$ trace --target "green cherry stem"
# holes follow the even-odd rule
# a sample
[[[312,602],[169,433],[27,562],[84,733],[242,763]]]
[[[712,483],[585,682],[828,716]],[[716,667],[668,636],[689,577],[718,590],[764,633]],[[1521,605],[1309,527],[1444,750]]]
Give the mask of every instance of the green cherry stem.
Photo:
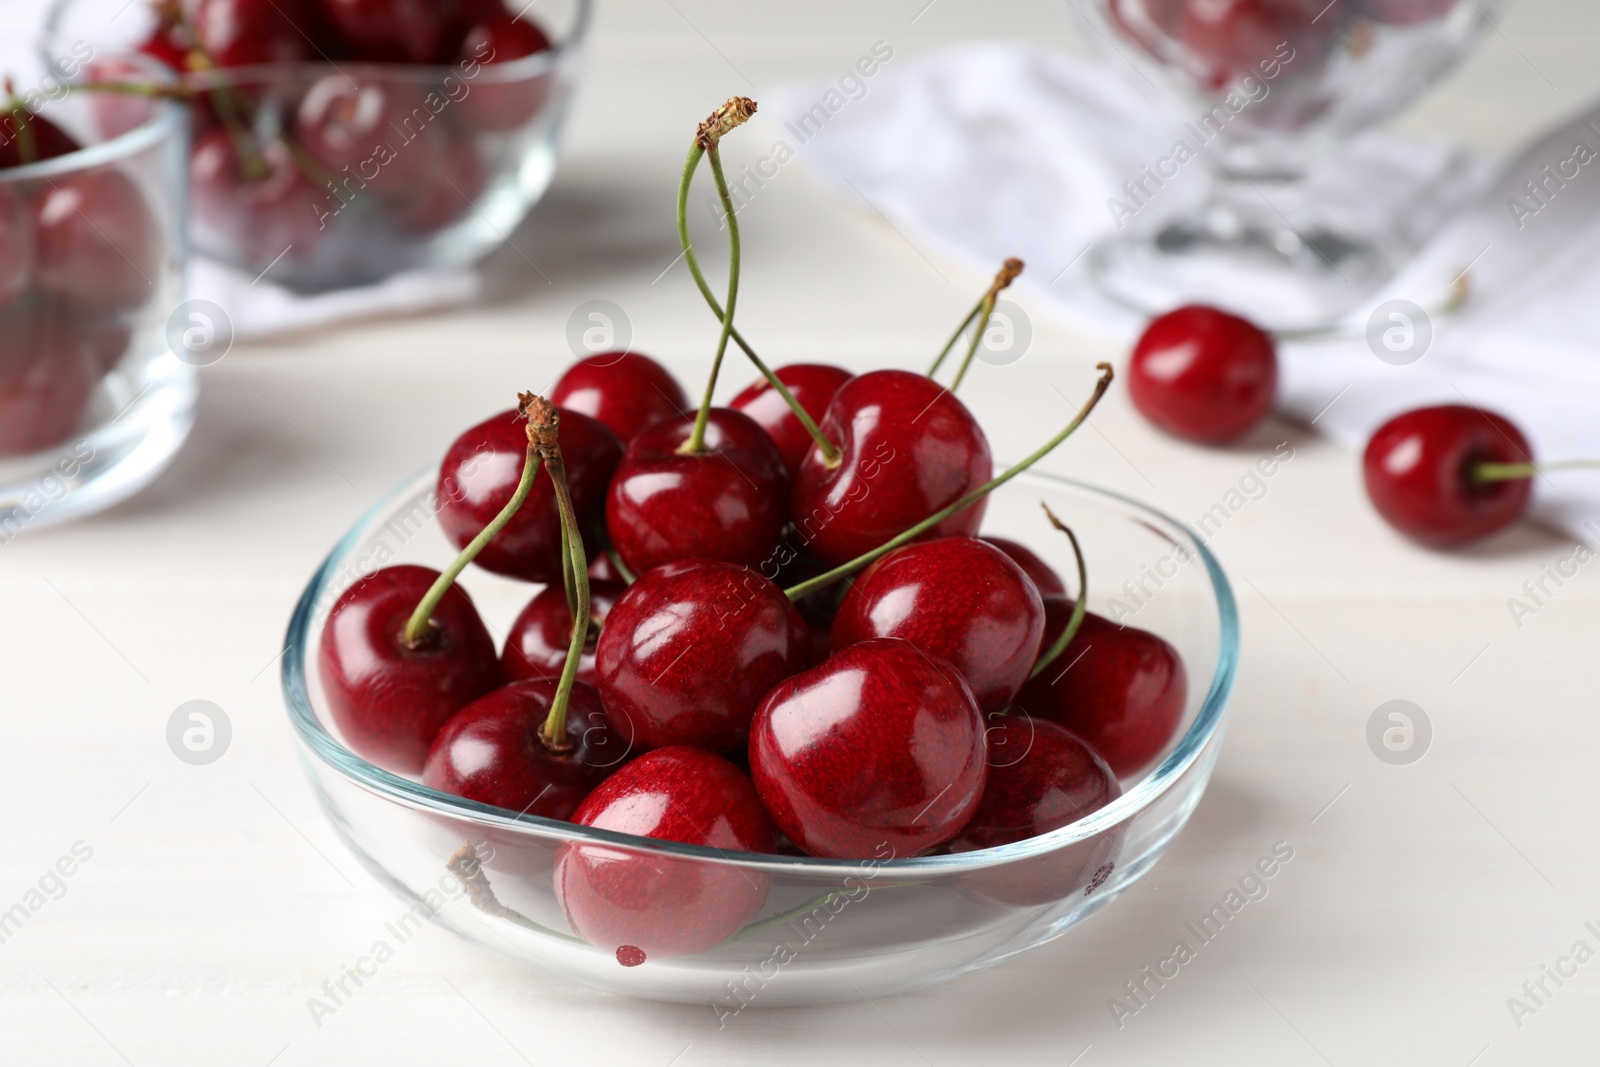
[[[537,447],[530,424],[529,441],[521,478],[511,498],[499,513],[461,552],[433,583],[420,601],[407,622],[402,637],[406,646],[415,647],[422,641],[428,630],[433,612],[461,572],[508,523],[524,503],[532,487],[540,462]]]
[[[731,325],[731,315],[726,317],[699,264],[688,231],[688,198],[693,175],[701,159],[708,151],[707,138],[714,144],[725,133],[748,119],[756,111],[757,103],[747,98],[734,97],[730,99],[700,127],[681,176],[677,206],[677,223],[683,255],[696,285],[714,315],[723,320],[731,338],[788,406],[822,452],[825,462],[832,468],[842,460],[841,450],[823,434],[813,418],[798,402],[789,389],[757,354],[736,327]],[[735,226],[736,212],[724,183],[719,182],[719,192],[724,212],[731,229]]]
[[[998,299],[998,294],[1010,285],[1023,269],[1023,261],[1014,257],[1006,259],[988,290],[962,321],[947,341],[927,373],[930,378],[935,375],[963,333],[978,318],[979,324],[970,343],[965,357],[950,388],[952,393],[959,387],[975,355]]]
[[[572,588],[571,613],[573,624],[569,648],[554,698],[540,733],[541,742],[552,752],[565,752],[572,748],[565,735],[570,698],[591,623],[592,608],[586,558],[579,521],[572,501],[562,453],[559,444],[559,416],[555,407],[543,398],[525,395],[523,399],[529,418],[530,441],[536,439],[536,447],[552,482],[561,523],[565,567],[570,572]]]
[[[15,94],[15,88],[12,80],[9,76],[4,79],[3,87],[6,98],[4,109],[11,115],[18,145],[18,157],[21,163],[25,165],[38,161],[37,143],[32,126],[32,113]]]
[[[1042,655],[1029,675],[1030,679],[1036,677],[1061,656],[1080,628],[1087,612],[1087,570],[1084,556],[1074,532],[1053,513],[1047,504],[1041,501],[1041,506],[1052,525],[1066,535],[1070,542],[1075,558],[1078,581],[1077,597],[1066,626],[1051,647]]]
[[[1600,460],[1571,460],[1545,463],[1478,463],[1472,469],[1473,480],[1480,482],[1490,482],[1531,478],[1547,472],[1580,469],[1600,469]]]
[[[892,551],[910,542],[951,515],[968,507],[1028,469],[1066,440],[1087,418],[1111,384],[1114,374],[1110,364],[1102,362],[1095,365],[1100,372],[1092,394],[1068,425],[1032,454],[983,485],[929,516],[878,547],[848,562],[785,590],[786,597],[794,601],[851,575]]]
[[[695,454],[704,451],[704,439],[715,386],[731,334],[737,301],[741,260],[741,247],[736,213],[732,210],[731,201],[720,159],[719,144],[714,140],[704,147],[704,153],[708,158],[718,192],[725,207],[729,242],[729,279],[725,311],[721,314],[722,326],[709,378],[690,438],[678,451],[687,454]]]

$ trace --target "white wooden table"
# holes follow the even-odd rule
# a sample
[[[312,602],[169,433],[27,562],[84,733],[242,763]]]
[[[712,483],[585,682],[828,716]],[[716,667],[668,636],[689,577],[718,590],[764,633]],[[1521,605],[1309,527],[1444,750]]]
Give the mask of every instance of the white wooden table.
[[[279,694],[275,658],[289,609],[316,561],[371,500],[520,388],[545,386],[566,359],[565,322],[579,302],[604,297],[626,309],[639,347],[666,360],[697,390],[714,331],[676,256],[670,205],[691,127],[730,92],[754,95],[785,78],[832,79],[881,38],[903,56],[987,33],[1078,43],[1051,0],[748,4],[708,0],[611,0],[603,6],[562,169],[546,201],[490,267],[501,297],[484,307],[240,348],[205,373],[198,429],[172,469],[145,494],[105,515],[0,547],[0,646],[7,667],[0,912],[24,902],[29,918],[0,944],[0,1064],[152,1065],[629,1063],[646,1065],[854,1062],[921,1064],[1592,1064],[1600,1045],[1600,960],[1562,962],[1579,940],[1600,951],[1600,658],[1595,655],[1600,563],[1586,567],[1518,628],[1505,602],[1573,546],[1570,538],[1527,526],[1476,551],[1438,556],[1404,544],[1366,506],[1354,457],[1288,424],[1273,424],[1234,450],[1182,448],[1146,427],[1119,392],[1047,466],[1114,485],[1189,517],[1217,502],[1259,454],[1287,440],[1296,454],[1214,540],[1242,601],[1246,650],[1227,743],[1209,793],[1152,878],[1067,938],[1001,967],[917,994],[808,1010],[746,1012],[720,1032],[709,1009],[626,1002],[514,967],[432,928],[412,940],[335,1016],[314,1023],[306,999],[367,949],[401,908],[340,846],[300,776]],[[825,359],[863,365],[920,365],[986,279],[915,248],[877,219],[822,194],[791,164],[748,207],[741,321],[774,360]],[[1600,9],[1582,0],[1524,0],[1472,61],[1406,116],[1403,125],[1502,152],[1600,90]],[[1032,350],[1020,363],[975,375],[964,391],[1003,456],[1021,455],[1066,413],[1050,381],[1074,395],[1095,360],[1121,355],[1038,314]],[[1279,841],[1295,851],[1269,888],[1119,1030],[1106,1006]],[[1434,724],[1432,750],[1410,767],[1381,763],[1364,740],[1369,714],[1396,697],[1417,702]],[[231,748],[210,767],[180,763],[164,740],[170,713],[191,698],[217,702],[233,723]],[[729,142],[732,162],[767,143],[765,134]],[[728,392],[748,377],[733,360]],[[1512,1018],[1512,996],[1537,1010]]]

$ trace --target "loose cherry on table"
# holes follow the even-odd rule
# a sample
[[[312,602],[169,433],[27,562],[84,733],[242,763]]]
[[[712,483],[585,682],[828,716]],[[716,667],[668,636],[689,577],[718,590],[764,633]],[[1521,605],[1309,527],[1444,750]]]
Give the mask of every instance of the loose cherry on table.
[[[1136,408],[1158,427],[1178,437],[1203,443],[1226,443],[1247,434],[1271,411],[1276,395],[1278,373],[1275,350],[1271,337],[1243,318],[1209,307],[1191,304],[1154,319],[1136,344],[1129,365],[1129,395]]]
[[[974,538],[948,536],[900,548],[876,562],[856,579],[845,597],[831,629],[832,646],[836,650],[872,638],[901,638],[956,668],[966,680],[982,712],[1003,711],[1026,682],[1040,652],[1046,614],[1038,590],[1022,568],[996,546]]]
[[[1551,464],[1534,467],[1531,446],[1516,425],[1496,413],[1464,405],[1442,405],[1405,412],[1380,426],[1370,438],[1363,457],[1364,482],[1370,499],[1384,520],[1415,540],[1433,546],[1458,545],[1487,536],[1515,522],[1525,512],[1531,495],[1531,477],[1540,470],[1570,465]]]
[[[1041,595],[1065,594],[1067,590],[1059,574],[1031,549],[1015,540],[985,534],[982,539],[1000,550],[1012,559],[1030,578]]]
[[[1099,810],[1122,794],[1119,783],[1107,763],[1084,741],[1057,724],[1014,711],[995,720],[988,730],[989,776],[980,803],[961,833],[949,843],[949,851],[959,853],[1006,845],[1054,831]],[[961,875],[961,887],[982,897],[1017,906],[1045,904],[1098,886],[1111,871],[1118,833],[1112,831],[1007,867]]]
[[[515,408],[496,415],[461,434],[451,445],[442,461],[437,486],[440,524],[457,547],[465,547],[512,498],[523,472],[526,455],[526,422]],[[561,582],[561,521],[553,488],[548,479],[538,479],[521,509],[474,560],[477,564],[492,572],[535,582]],[[582,414],[560,408],[560,433],[572,498],[584,530],[596,520],[604,504],[606,488],[623,450],[620,443],[606,427]]]
[[[805,666],[810,660],[811,638],[804,620],[778,587],[751,568],[709,560],[683,560],[647,571],[615,602],[600,633],[595,665],[598,688],[615,728],[626,739],[646,748],[688,744],[718,752],[744,744],[755,708],[773,687]]]
[[[763,803],[785,835],[810,855],[833,858],[910,857],[947,842],[960,831],[980,802],[987,776],[985,723],[967,684],[955,668],[901,640],[881,637],[850,645],[819,665],[780,682],[762,702],[751,727],[749,754],[752,776]]]
[[[1080,628],[1059,656],[1021,689],[1015,705],[1035,719],[1052,721],[1076,734],[1094,748],[1119,777],[1128,777],[1148,766],[1168,745],[1181,723],[1187,697],[1187,676],[1181,657],[1168,642],[1147,630],[1117,624],[1092,612],[1085,613]],[[1063,596],[1045,596],[1046,622],[1043,646],[1051,648],[1071,617],[1075,602]]]
[[[534,596],[517,617],[508,631],[502,655],[502,673],[509,680],[558,678],[567,659],[573,622],[565,590],[558,583],[546,587]],[[595,647],[598,641],[598,629],[608,617],[611,609],[627,588],[619,581],[595,581],[590,582],[591,616],[595,623],[584,648],[576,676],[578,681],[593,685],[595,681]]]
[[[553,75],[496,82],[492,74],[475,85],[470,93],[460,102],[466,122],[476,129],[487,131],[506,131],[520,128],[540,112],[547,98]],[[458,53],[458,60],[463,63],[479,62],[489,67],[512,62],[549,51],[552,45],[546,34],[528,18],[515,16],[501,7],[498,12],[472,25],[465,34]]]
[[[948,389],[924,375],[898,370],[880,370],[857,376],[841,386],[828,406],[819,429],[841,448],[842,458],[831,464],[818,446],[808,450],[793,484],[792,520],[808,551],[835,566],[880,546],[921,520],[982,486],[994,473],[988,441],[971,412]],[[982,500],[942,520],[927,536],[976,536],[986,506]]]
[[[771,881],[764,872],[606,845],[568,842],[558,855],[554,878],[555,892],[573,930],[592,945],[614,953],[623,967],[703,951],[723,942],[760,912]],[[770,853],[777,835],[748,777],[725,759],[693,747],[673,746],[646,753],[610,776],[591,793],[574,816],[575,823],[594,828],[727,851]]]
[[[571,365],[556,382],[550,393],[551,401],[565,410],[580,413],[596,419],[608,427],[626,444],[642,429],[659,420],[683,414],[688,408],[688,400],[681,386],[663,366],[648,357],[635,352],[606,352],[584,358]]]
[[[41,293],[59,305],[77,312],[114,314],[133,310],[152,298],[165,252],[159,227],[139,187],[119,170],[104,168],[53,181],[34,203],[34,282]]]
[[[433,741],[422,772],[423,783],[431,788],[516,812],[558,819],[570,819],[584,798],[627,757],[626,747],[612,730],[595,689],[582,681],[572,683],[565,720],[565,744],[553,748],[541,735],[558,695],[559,678],[513,681],[482,696],[453,714]]]
[[[789,404],[763,377],[751,384],[731,401],[730,407],[749,416],[765,430],[775,443],[792,478],[798,473],[802,459],[815,443],[810,433],[797,417]],[[854,376],[851,371],[827,364],[793,364],[776,368],[774,374],[789,390],[794,398],[814,420],[821,420],[829,404],[840,387]]]

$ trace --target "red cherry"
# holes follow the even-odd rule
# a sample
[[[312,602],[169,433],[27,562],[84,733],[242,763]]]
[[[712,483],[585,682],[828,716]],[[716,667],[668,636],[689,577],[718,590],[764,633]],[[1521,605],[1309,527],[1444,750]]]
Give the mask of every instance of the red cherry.
[[[736,396],[729,406],[749,416],[768,433],[778,448],[791,477],[795,477],[806,454],[815,442],[784,398],[762,377]],[[821,420],[830,402],[840,387],[854,375],[847,370],[826,364],[794,364],[774,369],[774,374],[789,390],[801,407],[815,420]]]
[[[451,445],[442,462],[437,487],[440,523],[451,543],[460,548],[471,542],[510,501],[521,477],[527,450],[527,424],[514,408],[496,415],[461,434]],[[473,561],[489,571],[529,581],[560,583],[560,520],[552,484],[541,474],[517,513]],[[580,414],[562,409],[559,433],[572,497],[580,522],[586,527],[599,517],[606,486],[622,452],[621,444],[603,425]]]
[[[348,588],[335,601],[321,635],[318,663],[331,717],[352,750],[376,764],[399,774],[421,773],[432,741],[454,713],[500,685],[499,667],[492,639],[468,596],[458,584],[450,587],[433,613],[428,633],[414,648],[402,640],[407,621],[440,573],[420,566],[402,565],[379,569]]]
[[[1016,706],[1037,719],[1046,719],[1063,726],[1092,746],[1119,777],[1128,777],[1143,769],[1163,752],[1180,727],[1187,698],[1187,674],[1177,650],[1156,634],[1130,626],[1120,626],[1090,611],[1064,652],[1025,687],[1017,697]],[[1043,647],[1049,649],[1065,627],[1075,605],[1065,596],[1044,597],[1047,619]]]
[[[1321,71],[1343,13],[1336,11],[1328,18],[1322,0],[1189,0],[1184,4],[1179,32],[1183,43],[1203,68],[1202,84],[1217,93],[1245,76],[1262,76],[1275,62],[1299,78],[1309,78]]]
[[[437,0],[316,0],[328,24],[355,57],[360,60],[409,64],[430,64],[447,62],[459,33],[454,3]]]
[[[967,682],[982,711],[1003,711],[1022,687],[1039,655],[1046,615],[1038,591],[1022,569],[996,546],[974,538],[950,537],[914,544],[890,553],[872,565],[851,585],[832,627],[831,638],[835,650],[871,638],[901,638],[956,668]]]
[[[32,274],[34,239],[31,215],[26,202],[7,185],[0,185],[0,309],[6,308],[30,287]]]
[[[263,64],[307,61],[318,58],[315,47],[314,19],[307,0],[199,0],[192,23],[200,44],[213,63],[220,67],[236,67]]]
[[[985,535],[983,539],[1009,556],[1030,578],[1041,595],[1065,594],[1067,590],[1061,577],[1040,557],[1025,545],[1007,538]]]
[[[789,480],[777,448],[753,419],[729,408],[711,408],[702,452],[687,455],[679,450],[691,437],[695,416],[679,416],[654,423],[634,436],[616,469],[606,501],[606,525],[613,547],[636,575],[666,562],[693,557],[766,567],[766,573],[775,573],[774,553],[788,518]]]
[[[795,527],[808,550],[828,564],[840,565],[880,545],[990,480],[994,469],[988,443],[975,418],[953,394],[926,375],[887,369],[857,376],[838,388],[819,429],[842,449],[842,462],[831,468],[817,446],[809,449],[794,482],[792,509]],[[976,536],[987,503],[981,500],[934,526],[925,536]]]
[[[153,27],[148,37],[138,45],[138,52],[157,60],[176,72],[187,72],[187,58],[192,50],[181,24],[163,20]]]
[[[1210,307],[1190,305],[1153,319],[1133,350],[1129,370],[1129,394],[1136,408],[1155,425],[1173,435],[1202,443],[1223,443],[1239,438],[1255,427],[1272,410],[1277,388],[1277,364],[1272,338],[1247,320]]]
[[[591,944],[614,953],[623,967],[707,950],[730,938],[762,909],[770,883],[768,874],[725,864],[628,850],[620,846],[568,842],[558,855],[554,878],[555,892],[573,930]],[[748,778],[725,759],[684,745],[649,752],[614,773],[594,790],[573,817],[578,824],[605,830],[730,851],[768,853],[775,847],[775,831]]]
[[[492,72],[475,83],[461,103],[465,122],[477,130],[503,132],[519,129],[538,115],[547,100],[551,83],[550,74],[499,82]],[[547,51],[553,46],[546,34],[526,15],[517,17],[501,9],[498,14],[477,23],[466,32],[457,57],[462,64],[477,62],[491,68]]]
[[[588,573],[591,579],[598,581],[623,583],[624,579],[609,554],[605,552],[596,552],[589,557],[588,566]]]
[[[720,752],[744,743],[755,708],[775,684],[802,669],[810,660],[810,634],[803,619],[777,586],[750,568],[709,560],[687,560],[649,570],[616,601],[602,629],[596,652],[596,674],[603,703],[618,732],[641,745],[651,748],[688,744]]]
[[[508,633],[502,655],[502,673],[508,680],[535,679],[557,681],[568,654],[573,622],[564,588],[558,583],[546,587],[533,597],[513,623]],[[597,581],[590,582],[592,616],[603,624],[615,603],[627,588],[620,582]],[[576,676],[578,680],[593,685],[595,681],[595,650],[598,628],[592,627]]]
[[[419,186],[392,200],[390,216],[400,228],[412,233],[435,234],[474,212],[473,203],[487,184],[488,170],[476,144],[469,138],[441,131],[439,167]],[[408,149],[413,151],[434,150],[430,147]]]
[[[251,164],[263,169],[258,175],[240,158],[234,141],[226,130],[218,126],[198,136],[189,161],[192,204],[201,227],[262,268],[282,257],[302,260],[323,240],[324,224],[332,225],[331,213],[339,207],[331,194],[316,186],[302,173],[281,140],[260,143]]]
[[[964,680],[953,667],[898,639],[873,639],[843,649],[818,666],[780,683],[761,703],[751,726],[749,757],[755,786],[778,828],[808,854],[829,858],[909,857],[949,841],[959,832],[981,800],[987,773],[983,719]]]
[[[165,253],[160,228],[137,184],[116,169],[99,169],[52,181],[34,203],[35,245],[34,282],[40,292],[64,307],[84,313],[115,313],[135,310],[155,295]]]
[[[568,410],[591,416],[606,425],[626,444],[641,430],[655,421],[683,414],[688,408],[688,401],[682,388],[666,369],[648,357],[634,352],[606,352],[584,358],[570,366],[557,381],[549,395],[551,402]]]
[[[623,744],[614,736],[593,686],[575,683],[569,697],[565,737],[572,750],[558,755],[539,737],[558,690],[557,679],[512,681],[463,707],[451,717],[432,743],[422,774],[423,783],[433,789],[516,812],[563,820],[569,819],[589,793],[627,756]]]
[[[74,322],[40,309],[18,308],[0,316],[0,455],[24,455],[54,445],[70,437],[80,426],[94,385],[103,375],[93,346]]]
[[[1525,512],[1531,493],[1531,479],[1479,480],[1474,469],[1482,463],[1525,464],[1533,462],[1531,447],[1516,425],[1495,413],[1462,405],[1444,405],[1405,412],[1380,426],[1370,438],[1363,457],[1364,480],[1369,497],[1384,520],[1412,538],[1432,546],[1456,545],[1484,537],[1512,524]]]
[[[59,157],[79,150],[83,147],[76,140],[48,118],[18,108],[0,115],[0,169],[7,169]]]
[[[333,72],[312,82],[295,112],[294,135],[303,147],[357,198],[370,191],[383,198],[402,198],[413,194],[418,186],[431,180],[445,155],[427,141],[406,141],[408,119],[418,112],[429,114],[425,101],[426,93],[422,86]],[[422,132],[435,141],[446,136],[429,127]]]
[[[1103,759],[1079,738],[1055,724],[1016,711],[999,718],[989,729],[989,779],[975,813],[960,834],[949,843],[950,852],[966,852],[1006,845],[1060,829],[1100,809],[1121,795],[1119,783]],[[1049,903],[1097,886],[1110,872],[1116,849],[1115,833],[1099,835],[1048,854],[961,877],[959,884],[985,898],[1021,907]]]

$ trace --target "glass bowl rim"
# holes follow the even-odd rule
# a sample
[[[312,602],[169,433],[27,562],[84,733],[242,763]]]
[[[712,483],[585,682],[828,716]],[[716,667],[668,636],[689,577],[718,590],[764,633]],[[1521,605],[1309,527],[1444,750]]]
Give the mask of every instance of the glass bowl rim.
[[[363,512],[320,564],[295,605],[282,647],[280,677],[289,717],[301,742],[316,758],[356,786],[407,807],[489,827],[536,833],[541,838],[606,845],[776,873],[823,877],[880,876],[887,872],[922,878],[985,869],[1052,852],[1095,835],[1140,812],[1175,787],[1222,728],[1239,658],[1239,621],[1231,587],[1218,561],[1187,524],[1130,496],[1077,479],[1030,471],[1016,479],[1102,497],[1160,520],[1182,534],[1186,547],[1203,563],[1215,602],[1219,627],[1218,655],[1209,689],[1191,725],[1165,759],[1113,802],[1081,819],[1043,835],[983,850],[906,858],[844,860],[739,852],[620,833],[507,810],[446,794],[372,764],[343,745],[324,727],[311,703],[307,683],[308,636],[316,608],[374,522],[393,502],[436,483],[437,465],[430,465],[396,485]],[[1170,541],[1167,531],[1142,523]]]
[[[264,63],[225,68],[219,71],[176,75],[185,81],[195,78],[203,80],[225,75],[241,79],[285,76],[286,72],[304,76],[315,70],[358,68],[364,71],[381,71],[386,78],[430,84],[457,72],[461,64],[411,64],[349,60],[336,62],[311,60],[283,63]],[[577,16],[569,32],[547,50],[501,64],[483,64],[484,73],[492,73],[491,82],[497,83],[517,81],[538,76],[556,68],[571,54],[580,51],[584,44],[593,18],[594,0],[574,0],[577,6]],[[44,39],[48,41],[58,36],[65,13],[82,0],[54,0],[47,15],[44,27]]]

